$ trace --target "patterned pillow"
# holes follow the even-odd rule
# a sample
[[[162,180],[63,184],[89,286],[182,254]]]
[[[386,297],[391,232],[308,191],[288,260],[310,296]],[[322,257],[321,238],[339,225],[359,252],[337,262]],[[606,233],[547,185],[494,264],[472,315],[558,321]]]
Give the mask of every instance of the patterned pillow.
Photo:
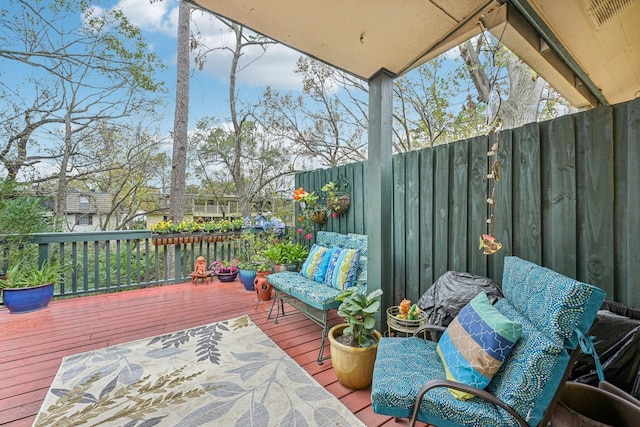
[[[353,282],[356,276],[358,264],[359,250],[355,249],[345,249],[335,248],[331,256],[325,276],[324,283],[334,288],[343,290],[349,287],[353,286]]]
[[[443,334],[438,342],[437,351],[444,365],[447,379],[473,386],[480,389],[484,389],[509,355],[510,351],[522,334],[522,324],[510,320],[498,311],[490,302],[485,293],[480,293],[475,297],[462,309]],[[457,398],[464,401],[474,395],[451,389],[449,391]]]
[[[330,259],[335,249],[326,247],[316,244],[314,244],[311,249],[307,258],[304,262],[301,268],[300,274],[307,278],[323,284]]]

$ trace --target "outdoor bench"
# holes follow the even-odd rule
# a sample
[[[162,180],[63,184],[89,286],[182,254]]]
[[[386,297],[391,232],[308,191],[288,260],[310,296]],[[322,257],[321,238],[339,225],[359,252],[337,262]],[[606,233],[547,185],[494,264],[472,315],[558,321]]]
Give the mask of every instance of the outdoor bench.
[[[338,308],[341,303],[335,299],[345,291],[331,286],[331,285],[308,279],[300,273],[287,271],[267,275],[269,282],[274,288],[275,296],[267,319],[272,319],[274,306],[276,310],[274,323],[278,323],[279,316],[285,316],[284,302],[288,303],[298,311],[322,327],[322,335],[317,362],[321,364],[331,356],[323,357],[325,342],[328,330],[327,320],[329,311]],[[320,231],[317,235],[316,244],[328,248],[337,248],[355,249],[359,251],[357,275],[353,286],[363,293],[367,292],[367,236],[358,234],[344,234]]]

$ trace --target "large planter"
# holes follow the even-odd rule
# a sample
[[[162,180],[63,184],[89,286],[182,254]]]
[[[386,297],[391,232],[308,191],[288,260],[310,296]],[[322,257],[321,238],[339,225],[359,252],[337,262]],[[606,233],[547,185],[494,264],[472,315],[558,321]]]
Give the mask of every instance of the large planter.
[[[300,271],[299,270],[300,264],[296,263],[292,263],[294,264],[274,264],[274,271],[275,273],[287,271],[296,272]]]
[[[217,273],[216,275],[218,278],[220,282],[227,283],[235,281],[236,278],[238,274],[237,272],[235,273]]]
[[[3,289],[3,301],[8,310],[12,313],[26,313],[42,309],[47,307],[53,296],[54,284],[52,283],[38,286],[25,288],[9,288]]]
[[[335,326],[331,328],[328,335],[330,343],[331,359],[334,371],[340,383],[344,386],[351,389],[364,389],[371,385],[378,344],[381,338],[381,334],[377,331],[375,332],[378,342],[373,346],[366,348],[353,347],[342,344],[336,340],[336,336],[341,336],[343,331],[349,324],[343,323]]]
[[[254,281],[256,278],[256,270],[249,270],[239,269],[238,275],[241,282],[247,291],[254,291]]]

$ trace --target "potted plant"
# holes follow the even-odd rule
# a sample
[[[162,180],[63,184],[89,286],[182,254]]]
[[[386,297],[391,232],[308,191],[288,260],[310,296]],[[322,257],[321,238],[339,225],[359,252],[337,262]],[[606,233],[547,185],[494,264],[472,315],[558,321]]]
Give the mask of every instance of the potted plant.
[[[267,301],[271,299],[272,291],[272,285],[268,281],[266,276],[273,271],[273,264],[267,260],[258,255],[254,260],[256,268],[256,277],[254,280],[254,288],[257,294],[258,298],[264,301]]]
[[[381,338],[380,332],[375,329],[375,315],[380,308],[379,296],[382,295],[382,290],[378,289],[367,295],[356,290],[351,290],[340,295],[336,299],[342,302],[338,309],[338,315],[344,318],[346,322],[335,326],[330,329],[329,334],[332,364],[339,382],[346,387],[353,389],[362,389],[367,387],[371,384],[378,343]]]
[[[334,216],[341,215],[347,212],[350,205],[351,200],[351,196],[345,191],[341,189],[339,185],[332,181],[330,181],[321,188],[321,192],[322,191],[326,193],[326,202],[327,206],[330,210],[334,212]]]
[[[54,285],[62,279],[64,274],[71,266],[65,266],[57,262],[49,262],[48,260],[40,265],[32,261],[26,261],[14,264],[7,270],[5,278],[0,280],[0,288],[2,288],[3,301],[5,305],[11,313],[24,313],[38,310],[47,307],[53,296],[54,289]]]
[[[297,271],[300,265],[306,258],[310,250],[305,246],[298,243],[288,242],[276,242],[262,253],[273,265],[274,272],[287,271]]]
[[[225,283],[232,282],[236,279],[239,270],[238,268],[239,262],[238,258],[234,258],[229,261],[217,260],[211,263],[209,269],[213,271],[214,275],[216,275],[220,281]]]
[[[265,236],[261,233],[257,233],[250,230],[244,230],[237,239],[233,240],[232,249],[239,261],[238,266],[238,274],[239,278],[246,290],[254,292],[254,281],[256,277],[256,263],[254,262],[259,252],[265,249],[268,245]]]
[[[313,222],[322,225],[327,222],[329,210],[325,205],[318,204],[319,197],[313,191],[309,193],[301,187],[293,191],[294,193],[293,197],[295,202],[298,202],[301,208],[305,213],[308,219]]]

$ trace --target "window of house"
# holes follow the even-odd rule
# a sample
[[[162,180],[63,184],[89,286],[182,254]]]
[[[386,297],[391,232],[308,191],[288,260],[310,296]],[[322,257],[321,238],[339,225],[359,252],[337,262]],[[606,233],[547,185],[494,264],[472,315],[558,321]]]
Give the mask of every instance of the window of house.
[[[93,223],[93,215],[77,215],[76,218],[76,225],[92,225]]]
[[[89,196],[79,196],[79,209],[82,210],[89,210],[90,206]]]

